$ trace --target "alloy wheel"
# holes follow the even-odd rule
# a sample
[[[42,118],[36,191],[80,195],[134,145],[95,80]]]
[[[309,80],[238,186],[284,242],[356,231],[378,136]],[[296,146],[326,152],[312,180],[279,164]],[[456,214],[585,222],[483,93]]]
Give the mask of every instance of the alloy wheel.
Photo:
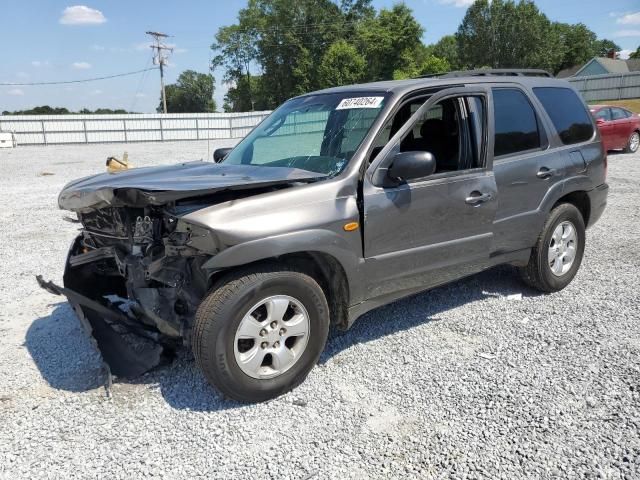
[[[571,268],[576,257],[578,237],[575,226],[569,221],[562,221],[555,229],[549,242],[548,253],[548,260],[551,271],[555,276],[561,276],[567,273]]]
[[[284,295],[276,295],[264,299],[254,305],[244,316],[237,329],[234,342],[234,353],[237,364],[244,373],[252,378],[265,379],[277,377],[291,368],[301,357],[307,345],[309,339],[310,327],[309,315],[301,302],[292,297]]]
[[[640,145],[640,134],[637,132],[633,132],[629,140],[629,150],[633,153],[637,151]]]

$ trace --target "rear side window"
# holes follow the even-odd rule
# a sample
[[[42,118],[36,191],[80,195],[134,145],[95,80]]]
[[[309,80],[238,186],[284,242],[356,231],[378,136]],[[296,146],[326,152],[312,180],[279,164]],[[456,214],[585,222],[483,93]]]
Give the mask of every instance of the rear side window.
[[[540,148],[540,138],[537,119],[533,108],[524,93],[516,89],[493,89],[495,128],[494,157]]]
[[[593,128],[592,121],[587,112],[582,102],[574,91],[568,88],[554,87],[539,87],[533,89],[534,93],[543,105],[562,141],[566,145],[578,143],[589,140],[593,135]]]
[[[612,119],[614,120],[618,120],[624,119],[628,118],[624,110],[619,108],[613,108],[611,109],[612,115]]]

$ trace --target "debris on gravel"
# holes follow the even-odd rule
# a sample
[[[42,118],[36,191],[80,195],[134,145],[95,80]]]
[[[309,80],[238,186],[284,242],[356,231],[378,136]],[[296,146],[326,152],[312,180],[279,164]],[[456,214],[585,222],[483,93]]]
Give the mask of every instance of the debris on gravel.
[[[297,390],[264,404],[244,405],[226,400],[206,383],[188,351],[179,352],[176,361],[132,381],[113,383],[111,399],[105,396],[103,368],[68,304],[38,288],[35,274],[60,282],[67,249],[78,227],[62,220],[65,213],[57,209],[56,196],[66,182],[81,176],[104,171],[106,157],[127,150],[136,167],[208,158],[220,143],[193,142],[114,145],[20,147],[0,152],[0,206],[2,279],[0,295],[0,478],[117,478],[164,477],[325,479],[416,478],[581,478],[640,479],[640,296],[637,285],[640,268],[640,155],[609,154],[609,203],[603,218],[588,232],[584,262],[574,282],[561,292],[543,296],[523,286],[512,268],[503,267],[379,308],[360,319],[349,332],[333,332],[319,364]]]

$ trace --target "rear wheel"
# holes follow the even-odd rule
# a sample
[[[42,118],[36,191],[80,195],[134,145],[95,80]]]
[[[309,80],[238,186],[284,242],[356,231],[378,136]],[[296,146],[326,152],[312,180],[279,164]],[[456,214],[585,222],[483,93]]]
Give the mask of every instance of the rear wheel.
[[[637,152],[640,146],[640,133],[636,131],[634,131],[630,136],[626,147],[625,150],[626,153],[633,153]]]
[[[529,286],[544,292],[554,292],[565,288],[574,278],[580,266],[582,260],[586,238],[584,220],[580,211],[573,204],[560,204],[552,210],[532,251],[528,265],[520,270],[522,278]]]
[[[285,393],[301,383],[316,363],[325,345],[329,327],[329,309],[322,289],[314,279],[305,273],[274,265],[264,265],[234,273],[204,299],[197,311],[192,342],[194,355],[207,380],[230,398],[245,402],[265,401]]]

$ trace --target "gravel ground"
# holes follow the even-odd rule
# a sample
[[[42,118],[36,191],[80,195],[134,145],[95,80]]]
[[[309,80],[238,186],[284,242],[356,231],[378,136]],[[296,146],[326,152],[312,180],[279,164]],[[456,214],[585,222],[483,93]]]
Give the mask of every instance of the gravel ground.
[[[610,204],[601,221],[589,231],[584,263],[575,281],[561,293],[540,296],[522,286],[511,268],[501,268],[377,309],[359,320],[349,333],[333,332],[319,365],[296,391],[264,404],[247,406],[227,401],[206,384],[189,353],[182,353],[175,362],[131,382],[116,382],[110,399],[101,386],[100,363],[68,305],[37,287],[36,273],[60,282],[65,256],[76,227],[61,220],[63,213],[56,208],[56,195],[66,182],[81,175],[103,171],[106,156],[127,150],[136,166],[207,157],[206,142],[156,144],[32,147],[0,152],[1,283],[0,292],[0,478],[138,478],[144,476],[230,478],[609,478],[640,478],[640,309],[637,280],[640,269],[640,155],[609,155]]]

